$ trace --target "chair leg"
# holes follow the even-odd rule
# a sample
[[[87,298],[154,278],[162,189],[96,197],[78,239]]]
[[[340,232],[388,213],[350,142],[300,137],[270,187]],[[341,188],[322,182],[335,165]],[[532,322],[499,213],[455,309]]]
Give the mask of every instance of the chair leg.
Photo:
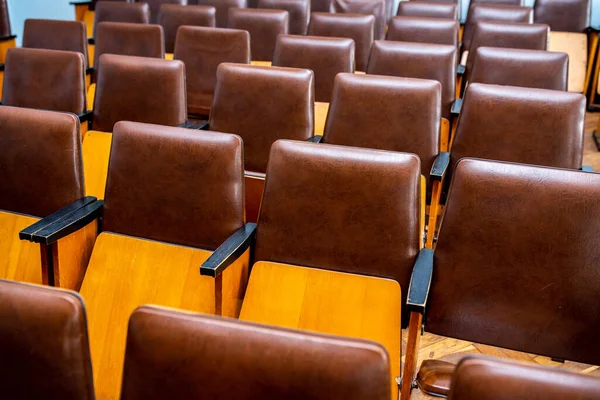
[[[588,54],[588,61],[586,70],[586,74],[584,86],[584,94],[588,93],[590,89],[590,82],[595,59],[598,46],[598,39],[599,41],[598,33],[593,33],[588,36],[589,41],[591,38],[591,42]],[[593,87],[590,93],[590,98],[591,100],[591,95],[594,91]]]
[[[408,337],[406,354],[402,376],[401,395],[401,400],[409,400],[410,397],[418,361],[418,354],[422,321],[423,315],[417,312],[411,312],[408,330]]]
[[[598,131],[596,130],[594,130],[592,134],[592,136],[595,142],[596,146],[598,150],[599,152],[600,150],[600,139],[598,135]]]

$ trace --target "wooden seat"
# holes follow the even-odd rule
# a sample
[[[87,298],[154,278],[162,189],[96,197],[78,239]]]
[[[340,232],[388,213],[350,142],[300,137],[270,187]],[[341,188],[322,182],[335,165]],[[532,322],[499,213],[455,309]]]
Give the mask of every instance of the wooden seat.
[[[431,43],[458,46],[459,27],[460,25],[457,20],[435,18],[413,17],[399,16],[391,19],[388,32],[385,40],[395,41],[425,43]],[[401,2],[405,4],[410,2]]]
[[[218,247],[239,230],[244,231],[242,141],[233,135],[120,121],[114,128],[107,188],[103,212],[102,231],[94,247],[80,293],[87,303],[94,378],[98,398],[118,399],[128,317],[136,307],[148,303],[234,317],[238,315],[247,280],[249,252],[237,242],[226,244],[242,251],[236,255],[228,254],[227,259],[233,264],[216,279],[200,275],[200,266],[208,259],[218,257]]]
[[[150,306],[138,308],[132,315],[129,327],[124,372],[122,400],[177,398],[200,398],[249,400],[258,398],[313,399],[366,399],[389,400],[390,396],[388,385],[389,361],[385,349],[372,342],[323,335],[189,313]]]
[[[85,307],[81,298],[77,293],[46,287],[7,281],[0,279],[0,353],[0,382],[3,397],[13,399],[55,398],[91,400],[95,399],[88,341]]]

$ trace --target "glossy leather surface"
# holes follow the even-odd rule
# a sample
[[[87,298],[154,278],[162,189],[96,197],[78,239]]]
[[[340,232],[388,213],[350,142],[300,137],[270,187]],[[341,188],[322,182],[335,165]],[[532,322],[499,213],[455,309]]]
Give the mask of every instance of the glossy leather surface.
[[[431,395],[447,397],[450,391],[451,380],[456,366],[455,364],[444,361],[432,359],[427,359],[422,361],[421,365],[418,372],[416,380],[419,389],[423,392]]]
[[[85,23],[81,21],[66,21],[39,19],[28,19],[24,22],[22,48],[32,48],[54,50],[72,51],[82,53],[87,67],[88,63],[88,48],[86,28]]]
[[[259,0],[258,4],[258,8],[263,9],[275,9],[288,11],[289,15],[289,26],[288,33],[296,35],[306,35],[310,18],[311,8],[310,9],[311,4],[310,0]]]
[[[258,9],[252,9],[230,8],[229,10],[227,28],[244,30],[248,31],[250,35],[251,53],[251,59],[258,61],[272,61],[274,49],[278,34],[287,34],[289,26],[289,12],[282,10]]]
[[[144,2],[148,4],[150,8],[150,23],[155,24],[159,23],[160,8],[165,5],[183,5],[187,6],[189,0],[144,0]]]
[[[388,30],[386,40],[395,41],[419,43],[426,43],[443,44],[457,46],[460,26],[458,20],[452,19],[431,18],[399,16],[391,19]]]
[[[467,21],[465,25],[463,37],[463,50],[470,50],[471,46],[471,42],[474,36],[475,28],[478,23],[484,21],[488,21],[512,23],[533,23],[533,10],[529,7],[524,7],[507,5],[487,4],[477,4],[470,7]]]
[[[96,30],[99,23],[104,22],[116,22],[129,23],[148,24],[150,21],[150,9],[148,3],[133,3],[118,1],[100,1],[95,8],[94,38],[96,35]]]
[[[211,6],[215,7],[216,11],[216,26],[220,28],[226,28],[227,24],[228,14],[229,8],[246,8],[248,4],[247,0],[195,0],[197,5]]]
[[[450,2],[420,1],[415,0],[413,1],[401,1],[398,6],[397,15],[400,16],[411,17],[434,18],[454,19],[458,19],[458,6]]]
[[[374,40],[382,40],[385,38],[386,30],[386,25],[388,20],[386,11],[390,11],[390,19],[391,17],[391,9],[387,10],[388,4],[393,3],[388,0],[333,0],[333,9],[335,13],[342,14],[346,13],[353,14],[359,14],[372,15],[375,17],[374,34]]]
[[[552,31],[571,32],[584,32],[590,26],[591,4],[591,0],[536,0],[534,6],[534,22],[549,25]]]
[[[165,4],[161,6],[158,18],[158,23],[163,27],[165,38],[165,51],[173,54],[175,46],[175,41],[178,29],[182,26],[192,26],[215,27],[216,23],[216,8],[211,6],[186,6]]]

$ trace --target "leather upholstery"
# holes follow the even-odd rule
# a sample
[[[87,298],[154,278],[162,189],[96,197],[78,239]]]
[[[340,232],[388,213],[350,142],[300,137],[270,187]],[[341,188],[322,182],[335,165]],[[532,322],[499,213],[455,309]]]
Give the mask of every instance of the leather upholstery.
[[[255,66],[224,63],[217,68],[217,83],[210,118],[210,127],[213,131],[234,133],[241,136],[244,142],[245,170],[265,173],[271,145],[278,139],[308,140],[314,133],[314,75],[312,71],[303,69]]]
[[[568,77],[568,54],[559,52],[552,52],[536,50],[509,49],[486,47],[479,47],[473,55],[473,67],[467,74],[470,83],[480,83],[526,87],[565,91],[567,90]]]
[[[122,234],[208,250],[214,250],[244,224],[243,189],[243,164],[242,141],[238,136],[218,133],[127,122],[119,122],[114,129],[107,183],[104,209],[103,230]]]
[[[2,389],[2,397],[9,399],[45,399],[94,400],[93,376],[90,357],[85,306],[80,296],[76,293],[47,287],[0,280],[0,318],[3,322],[0,326],[0,385]]]
[[[469,12],[467,20],[465,24],[464,32],[462,40],[463,42],[463,50],[470,50],[471,46],[471,42],[474,35],[475,28],[478,23],[484,21],[489,21],[511,23],[533,23],[533,10],[529,7],[525,7],[505,5],[487,4],[475,4],[469,8]]]
[[[167,4],[160,7],[158,22],[163,28],[165,36],[165,49],[167,53],[174,53],[176,35],[180,26],[192,26],[215,27],[216,23],[216,11],[215,7],[207,6],[189,6],[171,5]]]
[[[413,42],[443,44],[452,45],[456,47],[458,44],[458,37],[460,25],[457,19],[426,18],[420,17],[411,17],[399,16],[391,19],[386,39],[392,41]]]
[[[248,31],[250,35],[251,53],[251,59],[261,61],[272,61],[273,54],[276,41],[278,34],[288,34],[289,18],[289,12],[282,10],[252,9],[230,8],[228,16],[228,28],[244,30]]]
[[[353,40],[346,38],[336,38],[305,36],[280,35],[277,40],[273,61],[273,66],[303,68],[313,70],[315,78],[315,100],[322,102],[330,102],[336,75],[343,72],[354,72],[355,52],[355,46]]]
[[[115,123],[124,120],[151,123],[170,126],[177,126],[186,122],[185,67],[181,61],[172,61],[157,59],[105,54],[100,59],[98,78],[93,114],[93,130],[111,132]]]
[[[524,0],[471,0],[469,5],[478,5],[476,4],[490,5],[494,6],[495,5],[501,5],[520,6],[524,6],[525,2]]]
[[[374,39],[375,19],[374,15],[346,14],[340,14],[320,13],[312,12],[308,35],[314,36],[343,37],[353,39],[355,43],[356,69],[360,71],[366,71],[370,50]]]
[[[390,368],[387,352],[378,343],[273,327],[234,320],[145,306],[137,309],[130,319],[126,350],[122,400],[178,398],[185,399],[197,398],[250,400],[255,399],[299,399],[334,400],[365,399],[390,400],[389,380]]]
[[[186,66],[187,76],[186,80],[187,92],[188,113],[196,115],[209,115],[216,83],[217,68],[220,63],[226,62],[250,64],[250,37],[247,31],[221,28],[210,28],[183,26],[178,32],[174,55],[175,59],[183,61]]]
[[[104,54],[115,54],[142,57],[164,58],[165,50],[164,36],[162,27],[158,25],[126,23],[102,22],[96,27],[97,31],[95,45],[94,66],[99,70],[99,58]]]
[[[163,5],[183,5],[187,6],[188,0],[144,0],[144,2],[149,4],[150,10],[150,23],[155,24],[159,23],[159,19],[160,9]]]
[[[91,4],[89,6],[89,10],[94,11],[96,8],[96,6],[99,1],[106,2],[110,1],[113,2],[129,2],[129,0],[91,0]]]
[[[8,6],[8,0],[0,0],[0,37],[4,37],[12,35],[11,28],[9,11]]]
[[[399,16],[411,17],[434,18],[458,19],[458,5],[449,2],[421,1],[413,0],[415,1],[401,1],[399,4],[397,14]]]
[[[454,4],[457,8],[457,15],[460,20],[462,13],[462,5],[460,0],[417,0],[421,2],[422,2],[449,3]],[[410,1],[414,1],[416,0],[412,0]]]
[[[332,12],[332,4],[331,0],[311,0],[311,12],[320,12],[327,13]]]
[[[597,268],[600,257],[600,248],[594,245],[600,238],[596,228],[600,222],[600,175],[578,171],[470,159],[459,162],[450,191],[435,253],[433,278],[429,294],[426,329],[435,334],[552,357],[597,365],[600,361],[600,349],[597,345],[597,333],[600,329],[600,299],[597,295],[600,279]]]
[[[258,4],[258,8],[263,9],[275,9],[288,11],[289,15],[289,27],[288,31],[290,34],[301,35],[306,35],[310,17],[310,0],[259,0]]]
[[[510,360],[469,356],[462,359],[459,363],[453,378],[450,400],[524,400],[534,398],[549,400],[576,399],[583,399],[596,400],[600,399],[600,378],[589,374],[577,373],[562,369],[543,367],[538,365],[522,363]]]
[[[333,8],[335,13],[363,14],[375,16],[374,35],[374,40],[382,40],[385,38],[386,30],[386,25],[388,20],[387,15],[387,6],[394,1],[384,0],[333,0]],[[390,11],[390,19],[391,17],[391,9]]]
[[[11,171],[11,173],[3,173],[0,182],[0,209],[40,217],[44,217],[77,200],[84,196],[83,166],[81,156],[81,136],[77,117],[72,114],[0,106],[0,171]]]
[[[429,395],[447,397],[450,391],[451,380],[455,369],[455,364],[437,359],[425,359],[422,362],[417,375],[416,380],[418,386],[421,391]]]
[[[375,41],[372,47],[371,56],[367,72],[369,74],[438,80],[442,86],[442,117],[449,118],[451,106],[455,99],[457,53],[456,46],[432,44],[383,41]]]
[[[441,112],[441,85],[438,81],[369,75],[339,74],[335,79],[333,98],[329,110],[323,139],[325,143],[411,153],[417,154],[421,161],[421,173],[428,178],[435,158],[439,152],[439,139]]]
[[[216,26],[220,28],[226,28],[227,26],[228,14],[229,8],[248,8],[247,0],[196,0],[198,5],[211,6],[215,7],[216,11]]]
[[[94,38],[96,35],[97,27],[100,22],[112,22],[131,23],[148,24],[150,21],[150,9],[148,3],[134,3],[115,1],[101,1],[96,4],[95,11]]]
[[[81,21],[66,21],[39,19],[27,19],[24,23],[22,47],[27,48],[70,51],[82,53],[84,57],[86,68],[88,64],[88,43],[85,23]]]
[[[591,0],[536,0],[534,7],[534,22],[549,25],[552,31],[575,32],[584,32],[590,26]]]
[[[4,82],[2,94],[2,105],[31,108],[68,112],[78,114],[86,111],[85,61],[81,53],[66,51],[19,48],[12,48],[7,51],[4,75]]]
[[[418,157],[412,154],[350,147],[287,141],[277,141],[272,147],[258,223],[254,260],[279,262],[316,268],[389,278],[397,281],[402,289],[402,304],[405,304],[408,286],[414,262],[419,251],[420,163]],[[403,323],[407,322],[408,313],[403,313]]]

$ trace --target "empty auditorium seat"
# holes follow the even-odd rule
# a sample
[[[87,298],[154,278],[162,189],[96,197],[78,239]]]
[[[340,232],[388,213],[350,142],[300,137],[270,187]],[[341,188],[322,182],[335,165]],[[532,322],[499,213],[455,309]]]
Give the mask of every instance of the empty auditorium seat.
[[[415,0],[413,1],[401,1],[398,6],[397,15],[407,17],[434,18],[454,19],[458,19],[458,6],[450,2],[420,1]]]
[[[87,332],[86,310],[81,298],[77,293],[52,288],[0,280],[0,354],[0,383],[3,392],[2,396],[11,399],[34,399],[51,398],[89,400],[95,400]],[[363,350],[375,360],[376,347],[371,345]],[[380,360],[383,366],[385,358]]]
[[[372,15],[350,14],[336,14],[313,12],[311,15],[308,34],[314,36],[343,37],[353,39],[355,43],[356,69],[359,71],[366,71],[370,50],[374,39],[375,25],[375,17]]]
[[[73,114],[44,111],[2,106],[0,112],[0,168],[3,172],[0,177],[0,251],[0,279],[6,279],[47,284],[75,290],[79,288],[97,231],[97,225],[94,221],[76,233],[70,233],[60,221],[74,211],[91,203],[94,198],[84,198],[84,179],[81,155],[81,136],[77,117]],[[33,240],[33,234],[36,234],[44,240]]]
[[[430,18],[398,16],[391,19],[388,30],[386,40],[406,42],[444,44],[458,46],[458,42],[460,23],[455,19]]]
[[[393,0],[332,0],[334,13],[345,14],[358,14],[373,15],[375,19],[374,30],[374,40],[382,40],[385,38],[387,21],[391,18],[391,10],[386,9],[393,4]],[[390,12],[389,17],[388,16],[388,11]]]
[[[455,98],[457,54],[456,46],[448,45],[383,41],[374,41],[372,48],[367,73],[371,74],[436,80],[442,84],[442,117],[449,119],[451,114],[451,108]]]
[[[108,1],[104,0],[98,2],[95,7],[94,24],[94,39],[96,36],[96,30],[99,23],[104,22],[137,23],[144,24],[150,23],[150,6],[146,3],[130,3],[126,1]]]
[[[463,22],[462,17],[462,6],[461,1],[457,0],[417,0],[421,2],[434,3],[449,3],[455,5],[457,10],[457,16],[461,23]],[[414,1],[416,0],[411,0]]]
[[[173,59],[182,60],[186,67],[187,107],[189,115],[196,117],[207,118],[211,109],[217,74],[217,66],[224,62],[250,64],[250,37],[247,31],[221,28],[210,28],[183,26],[178,30]]]
[[[289,12],[282,10],[229,8],[227,24],[228,28],[244,30],[248,31],[250,35],[251,53],[251,57],[252,61],[266,61],[271,62],[276,41],[278,34],[288,34],[289,18]]]
[[[453,375],[449,397],[450,400],[527,400],[533,398],[541,398],[549,400],[559,400],[567,398],[571,398],[596,400],[600,398],[600,379],[590,374],[583,374],[555,368],[544,367],[530,363],[526,363],[510,360],[486,357],[467,356],[459,362]]]
[[[163,28],[165,36],[165,51],[172,54],[174,51],[177,32],[180,26],[192,26],[215,27],[216,23],[216,8],[211,6],[188,6],[181,5],[163,4],[160,9],[158,18],[158,22]]]
[[[187,6],[189,0],[145,0],[144,2],[148,4],[150,9],[150,23],[155,24],[159,24],[160,8],[165,5],[174,5]]]
[[[252,237],[255,224],[244,225],[243,184],[243,152],[241,139],[234,135],[120,121],[114,128],[109,171],[102,220],[102,232],[96,240],[81,290],[88,308],[89,330],[96,396],[103,399],[118,398],[128,319],[134,308],[148,303],[200,312],[236,317],[239,312],[248,274],[249,251],[245,240],[237,239]],[[200,275],[200,267],[210,256],[231,263],[218,279]]]
[[[228,14],[229,8],[247,8],[248,5],[247,0],[196,0],[196,4],[201,5],[207,6],[211,6],[215,7],[216,11],[216,26],[220,28],[226,28],[227,26]]]
[[[276,327],[146,306],[137,309],[130,318],[124,369],[122,400],[178,398],[199,398],[248,400],[257,398],[272,399],[295,399],[340,400],[357,399],[389,400],[389,356],[381,345],[371,342]]]
[[[600,222],[600,203],[590,200],[600,196],[600,175],[572,170],[470,159],[459,161],[452,183],[436,249],[421,251],[412,278],[407,301],[411,316],[403,383],[403,398],[409,393],[417,363],[418,340],[422,329],[437,335],[476,342],[549,357],[596,365],[600,364],[600,349],[595,345],[600,322],[597,311],[600,301],[595,294],[600,283],[596,267],[600,249],[589,242],[597,237],[595,228]],[[421,390],[428,393],[447,394],[449,388],[438,384],[447,374],[448,368],[439,360],[433,365],[426,359],[420,367],[429,371],[416,378]],[[510,389],[508,377],[503,389]],[[427,319],[421,318],[426,306]],[[569,93],[557,92],[563,97]]]
[[[288,11],[289,15],[289,26],[288,33],[296,35],[306,35],[309,22],[311,9],[310,8],[310,0],[259,0],[258,4],[258,8],[263,9],[275,9]]]

